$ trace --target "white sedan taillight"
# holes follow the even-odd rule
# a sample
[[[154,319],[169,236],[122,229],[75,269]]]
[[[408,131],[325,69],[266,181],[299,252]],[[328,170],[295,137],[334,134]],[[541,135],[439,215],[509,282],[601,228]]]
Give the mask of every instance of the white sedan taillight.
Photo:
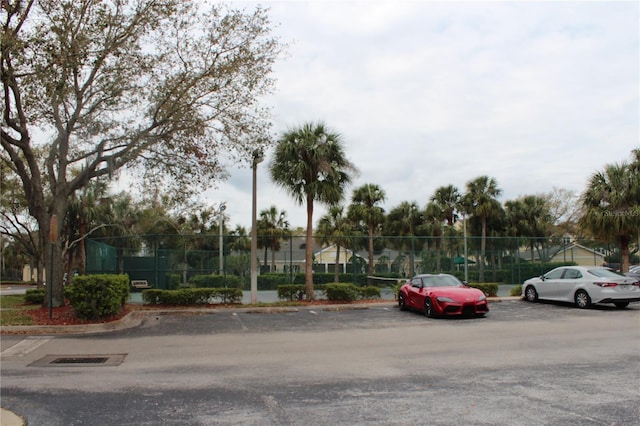
[[[594,282],[593,284],[603,288],[610,287],[614,287],[618,285],[617,283],[609,282]]]

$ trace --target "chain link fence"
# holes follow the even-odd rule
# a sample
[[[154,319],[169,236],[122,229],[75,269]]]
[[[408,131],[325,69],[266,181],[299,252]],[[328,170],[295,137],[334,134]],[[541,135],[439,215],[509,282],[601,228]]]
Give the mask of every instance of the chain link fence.
[[[397,237],[379,236],[374,239],[373,274],[369,274],[369,255],[366,249],[368,242],[367,237],[354,236],[343,239],[339,249],[333,244],[318,244],[322,239],[313,239],[313,272],[332,274],[338,269],[339,274],[349,274],[354,283],[362,282],[362,275],[407,278],[418,273],[449,273],[471,282],[491,282],[507,284],[518,284],[531,277],[541,275],[556,266],[571,264],[595,266],[615,263],[617,247],[590,240],[571,241],[567,239],[487,237],[482,251],[482,239],[478,237]],[[194,277],[206,275],[234,277],[233,282],[245,289],[249,288],[251,255],[249,238],[228,235],[180,235],[158,235],[141,236],[88,240],[86,246],[86,270],[87,274],[104,273],[127,273],[131,280],[146,280],[152,287],[166,289],[192,284]],[[270,243],[267,237],[258,236],[259,246],[256,256],[259,264],[260,274],[282,274],[283,283],[298,281],[296,277],[305,273],[305,236],[293,235]]]

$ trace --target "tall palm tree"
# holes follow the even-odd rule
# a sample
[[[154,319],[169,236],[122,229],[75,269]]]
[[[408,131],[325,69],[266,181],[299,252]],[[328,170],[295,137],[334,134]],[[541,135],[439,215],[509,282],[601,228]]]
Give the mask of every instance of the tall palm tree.
[[[629,266],[629,244],[632,239],[637,237],[640,230],[640,151],[634,149],[632,162],[607,165],[603,171],[597,172],[591,176],[586,190],[582,195],[582,203],[585,210],[584,214],[580,221],[581,226],[596,237],[607,241],[610,237],[615,237],[620,245],[622,261],[621,266],[621,272],[628,272]]]
[[[446,221],[446,225],[450,228],[457,222],[458,218],[458,211],[457,211],[461,196],[459,190],[453,185],[448,185],[437,188],[430,200],[434,207],[440,211],[440,219]],[[452,234],[451,229],[445,228],[441,233],[440,240],[444,243],[446,234]],[[440,258],[438,254],[438,271],[440,267]],[[449,248],[456,244],[448,244]],[[453,260],[453,255],[450,256]]]
[[[409,262],[409,276],[412,277],[415,271],[414,264],[414,236],[418,235],[419,229],[423,225],[424,217],[415,201],[411,202],[405,201],[390,210],[386,216],[385,227],[385,234],[396,236],[392,241],[393,245],[400,251],[406,250],[410,251]]]
[[[352,227],[350,222],[344,213],[344,207],[339,205],[334,205],[329,207],[328,213],[321,217],[318,222],[317,234],[321,242],[336,245],[335,267],[334,276],[334,282],[339,282],[340,262],[340,251],[341,247],[347,247],[351,241]]]
[[[425,223],[424,226],[427,233],[430,237],[434,237],[436,253],[436,263],[435,268],[436,272],[441,272],[441,244],[444,231],[443,227],[444,217],[444,213],[441,207],[436,202],[429,202],[425,207],[423,214]]]
[[[487,220],[490,215],[500,210],[501,207],[496,198],[503,192],[498,187],[496,179],[486,176],[481,176],[466,183],[466,192],[462,198],[461,202],[466,212],[475,215],[481,219],[481,247],[479,261],[479,281],[484,283],[484,269],[487,231]]]
[[[365,224],[368,232],[368,275],[372,276],[374,272],[374,264],[373,260],[374,252],[374,236],[377,230],[383,225],[385,218],[384,209],[378,205],[385,200],[385,193],[377,184],[365,184],[353,191],[352,198],[352,202],[348,208],[348,217],[355,222],[360,222]]]
[[[275,271],[275,253],[281,249],[281,242],[287,235],[289,224],[287,220],[285,211],[279,211],[274,204],[268,209],[260,211],[260,219],[258,222],[258,232],[260,236],[259,246],[265,247],[265,257],[264,262],[266,268],[267,262],[267,249],[271,249],[271,272]]]
[[[460,201],[461,196],[458,189],[452,185],[448,185],[436,189],[430,200],[438,206],[442,212],[443,217],[447,222],[447,226],[453,226],[458,217],[457,212],[457,207]]]
[[[314,299],[312,259],[313,237],[313,218],[314,202],[324,203],[329,205],[336,204],[343,199],[346,186],[351,182],[351,175],[356,172],[355,166],[347,159],[341,136],[327,128],[324,123],[307,123],[298,128],[290,130],[284,133],[278,142],[273,160],[269,167],[272,180],[286,190],[301,205],[306,204],[307,215],[305,259],[305,289],[307,301]]]

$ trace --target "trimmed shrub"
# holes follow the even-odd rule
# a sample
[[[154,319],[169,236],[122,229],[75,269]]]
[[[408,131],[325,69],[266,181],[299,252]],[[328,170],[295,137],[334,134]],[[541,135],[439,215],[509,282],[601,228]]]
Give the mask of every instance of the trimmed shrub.
[[[323,290],[328,300],[333,301],[345,301],[349,302],[353,301],[357,299],[359,295],[358,287],[352,284],[342,283],[334,283],[332,284],[326,284]]]
[[[28,289],[26,290],[24,299],[26,304],[38,304],[43,305],[44,301],[46,290],[42,288],[38,288],[34,289]]]
[[[277,286],[277,293],[278,299],[291,301],[298,300],[302,300],[305,295],[305,285],[291,284],[293,285],[281,285]]]
[[[372,299],[381,298],[381,293],[380,288],[372,286],[368,286],[364,287],[361,287],[357,288],[358,293],[360,299]]]
[[[101,274],[97,275],[78,276],[74,277],[73,284],[67,287],[65,293],[68,298],[70,303],[77,315],[81,318],[92,319],[96,319],[115,315],[121,312],[122,308],[129,298],[129,279],[128,275],[115,275]]]
[[[510,296],[517,297],[517,296],[521,296],[522,292],[522,285],[517,285],[513,287],[512,287],[510,291]]]

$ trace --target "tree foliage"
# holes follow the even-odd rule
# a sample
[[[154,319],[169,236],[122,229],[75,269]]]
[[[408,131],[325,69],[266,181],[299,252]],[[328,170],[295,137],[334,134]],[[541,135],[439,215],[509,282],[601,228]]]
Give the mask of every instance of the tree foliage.
[[[225,176],[221,154],[249,163],[253,150],[269,144],[267,111],[259,105],[259,98],[272,89],[271,68],[282,47],[270,34],[270,23],[265,10],[258,8],[252,12],[231,10],[217,4],[208,11],[201,10],[196,3],[177,0],[59,0],[8,0],[2,2],[3,12],[1,65],[4,101],[0,158],[18,176],[31,216],[35,218],[39,229],[37,247],[41,253],[45,252],[51,214],[63,221],[72,195],[98,177],[111,178],[126,168],[147,185],[158,184],[182,194],[190,194],[190,189]],[[63,304],[60,262],[51,262],[55,307]],[[54,257],[61,258],[61,247],[54,243]]]
[[[628,272],[629,266],[629,245],[633,238],[640,238],[640,148],[632,151],[632,161],[606,165],[604,170],[595,173],[591,176],[586,189],[582,196],[584,211],[580,224],[597,238],[607,241],[613,238],[617,240],[620,246],[622,259],[621,272]]]

